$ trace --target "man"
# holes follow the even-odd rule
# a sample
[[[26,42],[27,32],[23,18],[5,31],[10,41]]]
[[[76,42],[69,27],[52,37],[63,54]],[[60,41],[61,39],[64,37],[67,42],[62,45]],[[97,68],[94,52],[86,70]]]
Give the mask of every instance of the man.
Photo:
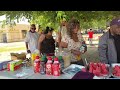
[[[26,45],[27,53],[33,53],[36,49],[37,51],[37,47],[39,35],[35,30],[36,30],[36,28],[35,24],[32,24],[29,31],[26,35],[25,41]]]
[[[88,36],[89,40],[89,44],[92,45],[93,34],[94,34],[91,28],[89,32],[88,31],[89,38]]]
[[[115,63],[120,63],[120,18],[117,18],[113,19],[110,23],[110,30],[103,34],[100,39],[99,42],[99,47],[98,47],[100,59],[101,61],[108,64]]]

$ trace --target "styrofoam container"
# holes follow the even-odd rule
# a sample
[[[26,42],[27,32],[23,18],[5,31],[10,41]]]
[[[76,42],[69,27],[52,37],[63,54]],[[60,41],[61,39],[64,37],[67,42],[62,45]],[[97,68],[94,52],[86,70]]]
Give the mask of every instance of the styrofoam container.
[[[72,64],[63,70],[61,71],[65,74],[74,76],[77,72],[81,71],[82,68],[86,68],[84,66],[75,64]]]
[[[113,63],[112,66],[112,71],[113,73],[113,69],[116,65],[120,66],[120,63]],[[112,74],[113,77],[115,78],[119,78],[120,80],[120,76],[116,76]]]

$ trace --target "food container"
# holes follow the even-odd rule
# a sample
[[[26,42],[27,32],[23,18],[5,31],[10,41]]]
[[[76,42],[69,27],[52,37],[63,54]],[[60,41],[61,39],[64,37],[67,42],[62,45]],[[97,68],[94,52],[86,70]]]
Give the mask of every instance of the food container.
[[[113,69],[116,65],[120,66],[120,63],[113,63],[112,66],[112,72],[111,72],[113,77],[116,78],[120,79],[120,76],[117,76],[113,75],[113,71],[114,73]]]
[[[10,53],[11,55],[11,60],[16,60],[20,59],[21,60],[25,60],[26,58],[26,53],[22,52],[23,53]]]
[[[64,74],[71,75],[69,76],[74,76],[76,73],[80,71],[84,68],[86,68],[84,66],[73,64],[71,64],[71,65],[63,70],[62,70]]]
[[[109,72],[110,68],[110,65],[109,64],[105,64],[105,66],[108,68],[106,68],[108,72],[108,74],[102,74],[101,71],[102,70],[104,69],[101,69],[101,65],[100,68],[100,73],[99,71],[100,75],[96,75],[95,72],[96,71],[98,70],[94,69],[93,68],[92,72],[88,69],[90,69],[90,63],[89,63],[87,68],[89,72],[94,73],[96,77],[100,78],[101,79],[109,78],[111,75],[110,74],[110,70]],[[104,63],[93,63],[95,65],[102,64]],[[97,65],[97,67],[98,67],[98,66]],[[95,68],[95,67],[94,66],[94,68]]]

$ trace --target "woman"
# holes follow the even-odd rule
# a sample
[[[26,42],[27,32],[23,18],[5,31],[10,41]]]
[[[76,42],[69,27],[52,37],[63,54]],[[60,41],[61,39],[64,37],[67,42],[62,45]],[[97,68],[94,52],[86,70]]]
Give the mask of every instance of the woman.
[[[67,49],[68,51],[66,52],[70,52],[72,58],[71,59],[71,64],[76,64],[83,65],[83,62],[81,58],[81,54],[85,53],[87,49],[86,45],[81,34],[80,30],[78,29],[80,29],[80,25],[79,21],[73,18],[73,19],[70,20],[67,25],[67,33],[64,38],[62,38],[60,45],[62,47]],[[80,49],[83,45],[84,43],[84,51],[80,51],[82,50]]]
[[[54,51],[55,53],[54,49],[55,51],[55,40],[53,38],[52,34],[54,29],[52,28],[46,27],[46,31],[45,29],[44,34],[41,34],[40,38],[39,36],[38,45],[38,49],[40,52],[40,54],[44,54],[48,56],[54,56]]]
[[[57,45],[58,43],[57,47],[60,43],[62,38],[64,38],[65,35],[67,30],[66,29],[66,24],[67,24],[66,20],[63,20],[59,28],[58,29],[58,35],[57,40],[58,38],[57,43],[58,41]]]

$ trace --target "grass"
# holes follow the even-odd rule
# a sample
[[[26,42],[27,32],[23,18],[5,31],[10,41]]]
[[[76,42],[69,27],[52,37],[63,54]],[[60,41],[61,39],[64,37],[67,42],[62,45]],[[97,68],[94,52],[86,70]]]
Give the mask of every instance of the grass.
[[[11,51],[17,51],[22,50],[26,50],[26,48],[24,47],[11,47],[13,48],[9,47],[4,47],[0,48],[0,53]]]

